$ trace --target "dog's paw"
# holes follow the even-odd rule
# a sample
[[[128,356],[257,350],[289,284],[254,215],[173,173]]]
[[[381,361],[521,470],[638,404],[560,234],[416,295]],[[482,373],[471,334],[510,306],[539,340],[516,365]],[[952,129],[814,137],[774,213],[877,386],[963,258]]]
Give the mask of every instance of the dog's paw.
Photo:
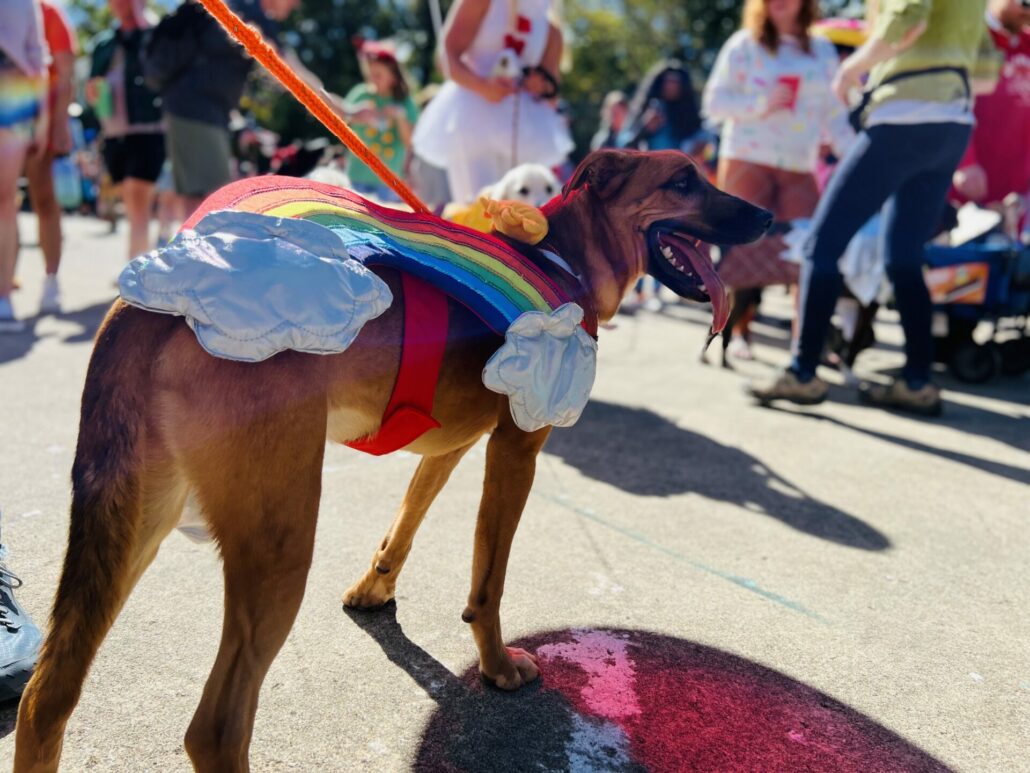
[[[342,600],[344,606],[349,608],[364,609],[375,609],[381,607],[394,598],[395,593],[393,584],[377,573],[371,571],[344,593]]]
[[[496,674],[491,674],[484,670],[480,671],[483,679],[497,688],[508,691],[513,691],[539,678],[540,674],[539,662],[537,656],[521,648],[507,647],[506,650],[507,656]]]

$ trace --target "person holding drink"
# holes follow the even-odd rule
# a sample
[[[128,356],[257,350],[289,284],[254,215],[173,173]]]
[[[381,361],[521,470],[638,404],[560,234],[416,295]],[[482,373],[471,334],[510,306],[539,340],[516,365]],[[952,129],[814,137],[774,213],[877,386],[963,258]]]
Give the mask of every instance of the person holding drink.
[[[839,58],[830,41],[809,35],[809,28],[818,17],[818,0],[746,0],[742,26],[721,49],[704,92],[702,110],[710,120],[723,124],[717,183],[724,190],[772,211],[779,222],[811,217],[820,196],[814,174],[821,148],[828,144],[839,156],[847,150],[854,138],[845,106],[831,88]],[[748,358],[747,329],[752,314],[745,314],[738,326],[730,352]],[[734,288],[737,303],[757,307],[761,290],[753,288]]]

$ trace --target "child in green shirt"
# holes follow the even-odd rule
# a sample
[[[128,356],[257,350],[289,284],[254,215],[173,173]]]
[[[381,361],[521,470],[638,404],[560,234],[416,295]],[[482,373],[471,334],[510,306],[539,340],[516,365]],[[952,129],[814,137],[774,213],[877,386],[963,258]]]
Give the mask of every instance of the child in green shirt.
[[[413,128],[418,116],[417,109],[411,96],[405,75],[392,47],[382,43],[367,41],[360,48],[360,62],[366,81],[357,85],[346,95],[342,106],[354,130],[375,154],[398,176],[403,177]],[[373,196],[382,201],[394,202],[399,200],[394,192],[384,184],[366,164],[353,156],[348,161],[347,170],[353,189],[360,193]]]

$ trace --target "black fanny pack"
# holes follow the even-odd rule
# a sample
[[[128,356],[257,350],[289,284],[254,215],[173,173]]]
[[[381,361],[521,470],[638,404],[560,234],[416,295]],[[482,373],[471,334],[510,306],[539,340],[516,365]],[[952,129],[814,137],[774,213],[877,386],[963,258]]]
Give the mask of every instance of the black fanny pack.
[[[863,115],[868,107],[873,95],[877,89],[887,85],[911,78],[944,73],[952,73],[957,75],[961,78],[965,91],[967,100],[971,109],[973,98],[968,69],[950,66],[940,66],[897,73],[884,80],[871,89],[864,91],[860,103],[850,111],[849,116],[850,123],[857,133],[863,130]]]

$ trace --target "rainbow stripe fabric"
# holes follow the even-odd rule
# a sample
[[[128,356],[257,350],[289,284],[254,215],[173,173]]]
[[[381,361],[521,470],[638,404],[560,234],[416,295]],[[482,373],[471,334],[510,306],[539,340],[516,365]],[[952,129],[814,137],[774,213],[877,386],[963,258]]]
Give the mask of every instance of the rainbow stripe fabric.
[[[289,217],[312,221],[331,229],[342,239],[350,256],[368,265],[390,267],[420,277],[470,309],[493,331],[503,336],[513,322],[525,312],[537,311],[549,314],[572,299],[526,257],[497,238],[433,216],[400,211],[376,205],[351,192],[336,187],[297,178],[266,176],[237,181],[212,194],[182,228],[189,228],[210,212],[221,210],[245,211],[276,217]]]
[[[45,92],[44,83],[41,79],[24,75],[18,70],[0,68],[0,128],[23,128],[27,131],[31,130],[32,123],[39,113],[42,98]]]

